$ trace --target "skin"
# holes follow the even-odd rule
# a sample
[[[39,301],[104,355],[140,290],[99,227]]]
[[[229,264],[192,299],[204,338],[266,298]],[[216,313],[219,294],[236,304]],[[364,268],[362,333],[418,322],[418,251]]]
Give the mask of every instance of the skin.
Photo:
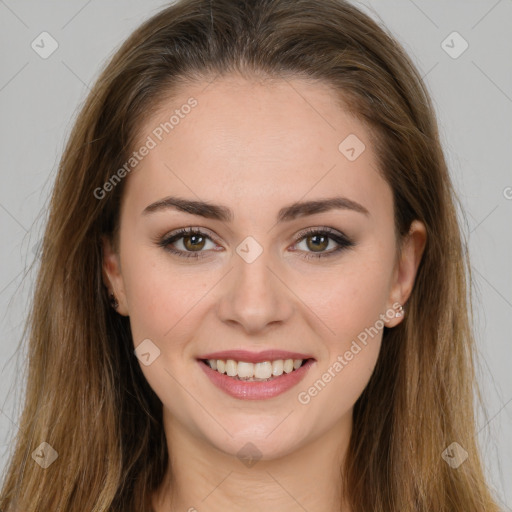
[[[119,303],[118,314],[129,315],[135,347],[149,337],[161,353],[149,366],[140,364],[146,378],[163,403],[165,432],[176,483],[172,484],[168,474],[153,500],[155,512],[196,510],[213,511],[338,511],[342,495],[339,473],[352,430],[352,409],[374,370],[382,339],[382,328],[308,404],[298,402],[298,393],[308,390],[350,347],[354,339],[396,303],[404,304],[409,298],[426,240],[425,225],[415,220],[399,259],[394,231],[392,190],[379,174],[365,126],[337,106],[335,92],[326,85],[301,80],[250,81],[234,75],[190,85],[164,104],[140,131],[141,142],[192,95],[199,103],[141,162],[128,177],[121,205],[119,252],[104,238],[104,277],[107,288],[115,293]],[[311,354],[317,360],[302,382],[282,395],[266,400],[236,400],[215,387],[199,367],[196,358],[208,352],[241,348],[255,352],[275,348]],[[144,207],[169,195],[229,206],[235,219],[228,223],[170,209],[143,216]],[[338,194],[363,204],[369,215],[350,210],[332,210],[276,224],[278,209],[297,201],[328,198]],[[184,258],[168,253],[154,241],[183,227],[195,227],[217,238],[201,245],[204,258]],[[321,228],[326,226],[345,234],[357,244],[329,257],[306,260],[304,254],[316,252],[310,238],[296,237],[304,228]],[[367,147],[355,161],[349,161],[337,148],[349,134],[355,134]],[[248,264],[235,250],[248,235],[255,238],[264,250],[254,262]],[[250,441],[263,457],[250,468],[241,462],[236,453]],[[175,249],[192,252],[183,238],[174,242]],[[338,246],[333,239],[316,251],[327,253]],[[385,325],[391,329],[404,319],[386,316]]]

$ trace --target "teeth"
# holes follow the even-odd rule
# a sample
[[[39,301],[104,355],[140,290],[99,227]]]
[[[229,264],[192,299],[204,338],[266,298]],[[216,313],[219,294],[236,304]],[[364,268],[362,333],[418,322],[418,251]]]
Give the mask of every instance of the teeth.
[[[240,377],[245,378],[249,378],[254,376],[254,366],[256,366],[252,363],[244,362],[238,362],[237,369],[237,375]]]
[[[264,361],[266,362],[260,362],[255,364],[254,367],[254,377],[256,378],[263,379],[267,379],[271,377],[272,375],[272,363],[268,361]]]
[[[277,377],[285,373],[287,374],[301,367],[304,360],[300,359],[295,360],[291,359],[270,361],[266,361],[257,363],[252,363],[241,361],[238,362],[231,359],[225,360],[219,360],[209,359],[208,363],[211,368],[222,374],[226,374],[239,380],[269,380],[273,377]]]
[[[283,360],[277,360],[272,362],[272,375],[274,376],[278,376],[282,374],[283,372],[283,368],[284,364]]]
[[[233,360],[227,360],[226,363],[225,369],[227,375],[232,377],[237,375],[237,362]]]

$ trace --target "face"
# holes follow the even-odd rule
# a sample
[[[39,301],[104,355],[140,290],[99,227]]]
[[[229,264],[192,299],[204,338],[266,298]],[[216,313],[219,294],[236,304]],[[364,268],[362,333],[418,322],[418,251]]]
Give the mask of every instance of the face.
[[[339,107],[334,91],[327,86],[298,80],[255,83],[233,76],[191,85],[162,105],[160,111],[141,129],[139,146],[151,147],[126,179],[122,202],[118,253],[105,241],[104,264],[105,282],[119,300],[118,314],[128,315],[142,371],[164,406],[164,414],[200,442],[233,456],[250,441],[267,460],[282,456],[350,425],[353,406],[367,384],[377,361],[384,325],[392,328],[403,319],[395,316],[396,303],[404,303],[410,294],[424,241],[424,228],[416,220],[399,259],[394,231],[392,190],[377,171],[377,161],[365,127]],[[216,352],[234,352],[221,357],[247,363],[256,360],[260,365],[226,363],[230,370],[284,373],[267,382],[245,382],[206,367],[202,359]],[[178,207],[162,201],[169,197],[218,205],[218,209]],[[308,359],[305,365],[289,373],[277,360]],[[337,198],[335,204],[319,207],[325,200]],[[312,201],[308,208],[287,208]],[[263,351],[285,351],[262,355]],[[182,228],[195,233],[179,233]]]

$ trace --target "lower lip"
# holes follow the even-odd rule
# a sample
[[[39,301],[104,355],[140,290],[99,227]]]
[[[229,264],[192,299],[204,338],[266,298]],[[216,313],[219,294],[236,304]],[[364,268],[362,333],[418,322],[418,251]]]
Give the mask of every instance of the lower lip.
[[[254,400],[259,400],[271,398],[279,395],[287,391],[299,383],[305,376],[308,371],[315,361],[310,359],[299,368],[289,373],[284,373],[280,376],[276,377],[269,381],[243,381],[235,379],[210,368],[211,367],[199,359],[198,362],[200,366],[213,383],[220,389],[229,395],[237,399]]]

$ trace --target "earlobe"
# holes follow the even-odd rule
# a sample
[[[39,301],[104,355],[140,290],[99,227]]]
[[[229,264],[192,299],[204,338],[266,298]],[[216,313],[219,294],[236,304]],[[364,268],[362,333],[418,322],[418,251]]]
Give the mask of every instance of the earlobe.
[[[106,235],[101,237],[102,251],[102,272],[103,282],[106,288],[106,292],[108,295],[110,304],[119,314],[127,315],[125,303],[124,286],[117,252],[114,250],[112,242]]]
[[[392,306],[392,307],[387,310],[385,316],[386,320],[385,323],[386,327],[390,328],[394,327],[404,320],[404,316],[405,318],[406,312],[405,307],[399,301],[395,301]]]

